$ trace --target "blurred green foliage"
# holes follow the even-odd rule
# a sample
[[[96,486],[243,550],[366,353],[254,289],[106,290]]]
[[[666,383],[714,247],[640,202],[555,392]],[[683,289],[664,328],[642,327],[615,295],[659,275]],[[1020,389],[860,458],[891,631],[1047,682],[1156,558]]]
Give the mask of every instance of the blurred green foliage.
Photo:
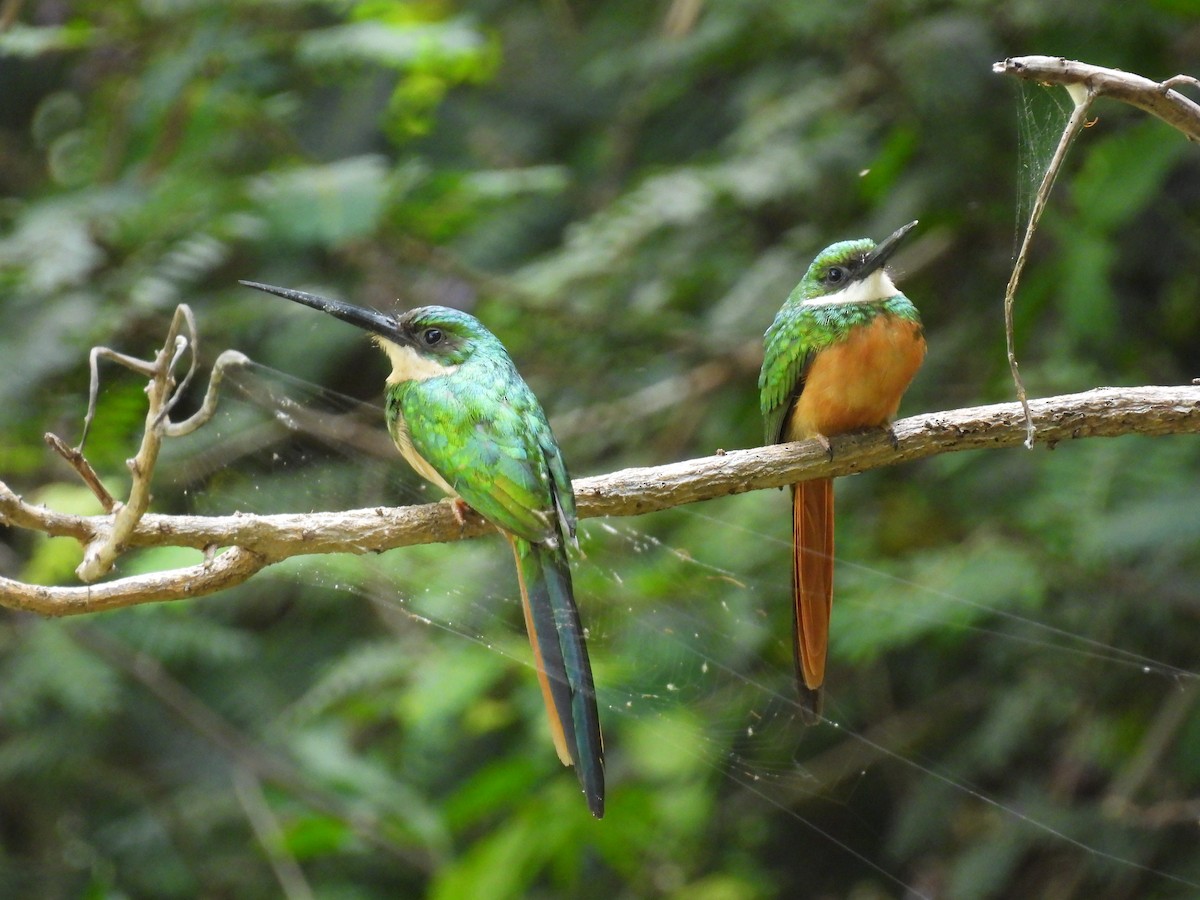
[[[0,896],[78,897],[323,896],[763,898],[817,896],[1194,896],[1200,875],[1194,828],[1200,753],[1196,650],[1200,643],[1200,444],[1182,436],[948,456],[839,483],[839,577],[828,712],[840,725],[803,730],[792,702],[786,498],[763,492],[624,521],[585,523],[576,580],[600,689],[609,763],[609,814],[595,823],[550,749],[504,546],[490,540],[398,550],[378,558],[294,559],[221,596],[57,622],[11,612],[0,617]],[[169,447],[154,487],[158,512],[303,511],[433,500],[385,445],[377,402],[387,367],[351,329],[236,286],[239,277],[310,289],[376,306],[442,303],[476,311],[505,342],[547,408],[577,476],[757,444],[756,345],[778,306],[820,246],[922,220],[898,268],[926,323],[931,356],[903,406],[908,413],[1010,398],[1000,304],[1021,207],[1060,121],[1037,87],[1017,88],[990,73],[998,58],[1048,51],[1161,79],[1196,65],[1200,4],[904,2],[591,2],[27,0],[0,43],[0,478],[27,497],[68,512],[90,499],[40,439],[48,429],[74,440],[85,408],[91,345],[149,357],[179,301],[196,310],[203,361],[232,346],[255,359],[209,429]],[[1059,181],[1018,304],[1017,346],[1032,393],[1190,379],[1200,373],[1200,159],[1178,133],[1129,109],[1103,102]],[[108,365],[87,454],[116,491],[145,416],[142,382]],[[30,581],[71,584],[77,546],[2,529],[0,572]],[[161,549],[128,556],[118,575],[194,563],[194,552]],[[296,407],[335,417],[336,435],[304,424]]]

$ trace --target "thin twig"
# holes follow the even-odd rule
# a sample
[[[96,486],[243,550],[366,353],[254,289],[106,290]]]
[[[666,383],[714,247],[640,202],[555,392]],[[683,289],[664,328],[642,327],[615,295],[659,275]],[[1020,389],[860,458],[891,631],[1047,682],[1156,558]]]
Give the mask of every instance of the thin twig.
[[[1025,413],[1027,433],[1025,445],[1028,449],[1033,447],[1035,429],[1024,385],[1020,375],[1015,349],[1014,316],[1015,295],[1033,238],[1050,193],[1064,161],[1069,146],[1086,122],[1086,114],[1093,96],[1089,90],[1069,85],[1068,90],[1075,105],[1072,113],[1060,137],[1056,150],[1039,186],[1030,214],[1023,239],[1005,292],[1004,311],[1007,356],[1018,399]]]
[[[160,426],[164,437],[177,437],[189,434],[210,421],[216,410],[220,387],[229,369],[239,368],[251,364],[251,360],[239,351],[233,350],[225,350],[219,355],[214,363],[208,387],[200,408],[189,418],[181,422],[165,422]],[[180,392],[191,377],[191,372],[180,387]]]
[[[236,766],[233,771],[233,782],[235,793],[245,813],[252,830],[278,881],[284,897],[288,900],[312,900],[315,896],[295,858],[287,850],[284,834],[266,799],[259,779],[248,769]]]
[[[91,465],[79,450],[68,445],[60,438],[52,433],[47,432],[44,436],[46,443],[66,461],[77,473],[97,498],[106,513],[112,513],[116,505],[116,501],[104,486],[99,477]]]
[[[151,364],[104,348],[94,348],[90,356],[92,367],[92,380],[89,396],[89,407],[85,422],[84,437],[94,415],[98,383],[97,361],[99,356],[105,356],[150,377],[147,387],[148,407],[141,444],[136,455],[126,462],[132,476],[128,500],[118,506],[107,528],[99,530],[91,543],[85,548],[83,560],[75,571],[80,580],[88,583],[96,581],[110,571],[115,561],[125,549],[127,538],[148,508],[151,499],[150,484],[162,439],[160,428],[161,412],[170,400],[175,384],[171,369],[181,354],[179,328],[187,319],[178,306],[168,329],[166,341]]]
[[[0,32],[7,30],[16,22],[23,4],[23,0],[4,0],[3,6],[0,6]]]
[[[1200,88],[1200,79],[1192,76],[1184,75],[1180,74],[1164,80],[1160,85],[1162,89],[1167,90],[1185,85],[1189,87]]]
[[[156,370],[155,362],[147,362],[138,358],[123,354],[103,346],[92,347],[89,356],[89,369],[90,373],[88,406],[85,415],[80,439],[75,449],[82,452],[97,408],[99,385],[99,360],[103,358],[119,364],[147,378],[153,378]]]
[[[188,371],[183,379],[173,390],[160,411],[156,421],[156,426],[164,420],[188,388],[198,368],[198,332],[193,314],[189,306],[181,303],[177,308],[176,315],[181,315],[188,331],[188,336],[178,335],[176,339],[176,352],[167,367],[167,372],[172,372],[184,352],[191,350],[191,360]]]

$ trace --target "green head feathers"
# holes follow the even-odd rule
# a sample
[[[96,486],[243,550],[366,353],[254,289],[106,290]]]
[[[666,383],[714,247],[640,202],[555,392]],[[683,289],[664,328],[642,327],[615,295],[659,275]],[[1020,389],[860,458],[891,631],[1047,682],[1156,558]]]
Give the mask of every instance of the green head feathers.
[[[917,223],[913,222],[899,229],[879,244],[869,239],[852,240],[835,243],[819,253],[788,300],[837,300],[844,303],[869,302],[896,292],[885,272],[884,266],[904,237]]]
[[[410,347],[421,358],[447,366],[457,366],[469,359],[476,351],[484,350],[490,355],[501,354],[507,358],[507,353],[498,339],[475,317],[462,311],[442,306],[425,306],[408,311],[396,317],[394,333],[390,335],[376,333],[376,341],[392,356],[385,345],[390,342]]]

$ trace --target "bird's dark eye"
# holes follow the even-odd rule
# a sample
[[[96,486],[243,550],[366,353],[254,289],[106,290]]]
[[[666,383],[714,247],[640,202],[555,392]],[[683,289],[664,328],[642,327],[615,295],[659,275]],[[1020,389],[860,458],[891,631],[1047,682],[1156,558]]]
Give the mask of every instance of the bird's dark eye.
[[[424,345],[428,347],[433,347],[439,344],[443,341],[444,335],[441,329],[431,327],[423,330],[421,334],[421,339]]]
[[[827,270],[825,278],[826,282],[830,284],[838,284],[842,282],[845,276],[845,271],[842,267],[834,266]]]

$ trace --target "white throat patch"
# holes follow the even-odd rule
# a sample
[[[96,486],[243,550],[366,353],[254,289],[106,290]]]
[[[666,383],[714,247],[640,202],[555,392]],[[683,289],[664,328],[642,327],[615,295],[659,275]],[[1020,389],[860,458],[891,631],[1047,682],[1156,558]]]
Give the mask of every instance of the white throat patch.
[[[824,297],[808,300],[803,304],[807,307],[867,304],[888,299],[900,293],[885,270],[881,269],[871,273],[867,278],[853,282],[835,293]]]
[[[385,382],[390,385],[410,381],[418,381],[451,374],[457,370],[457,365],[446,366],[420,355],[411,347],[395,343],[376,335],[372,338],[387,355],[392,365],[392,371]]]

